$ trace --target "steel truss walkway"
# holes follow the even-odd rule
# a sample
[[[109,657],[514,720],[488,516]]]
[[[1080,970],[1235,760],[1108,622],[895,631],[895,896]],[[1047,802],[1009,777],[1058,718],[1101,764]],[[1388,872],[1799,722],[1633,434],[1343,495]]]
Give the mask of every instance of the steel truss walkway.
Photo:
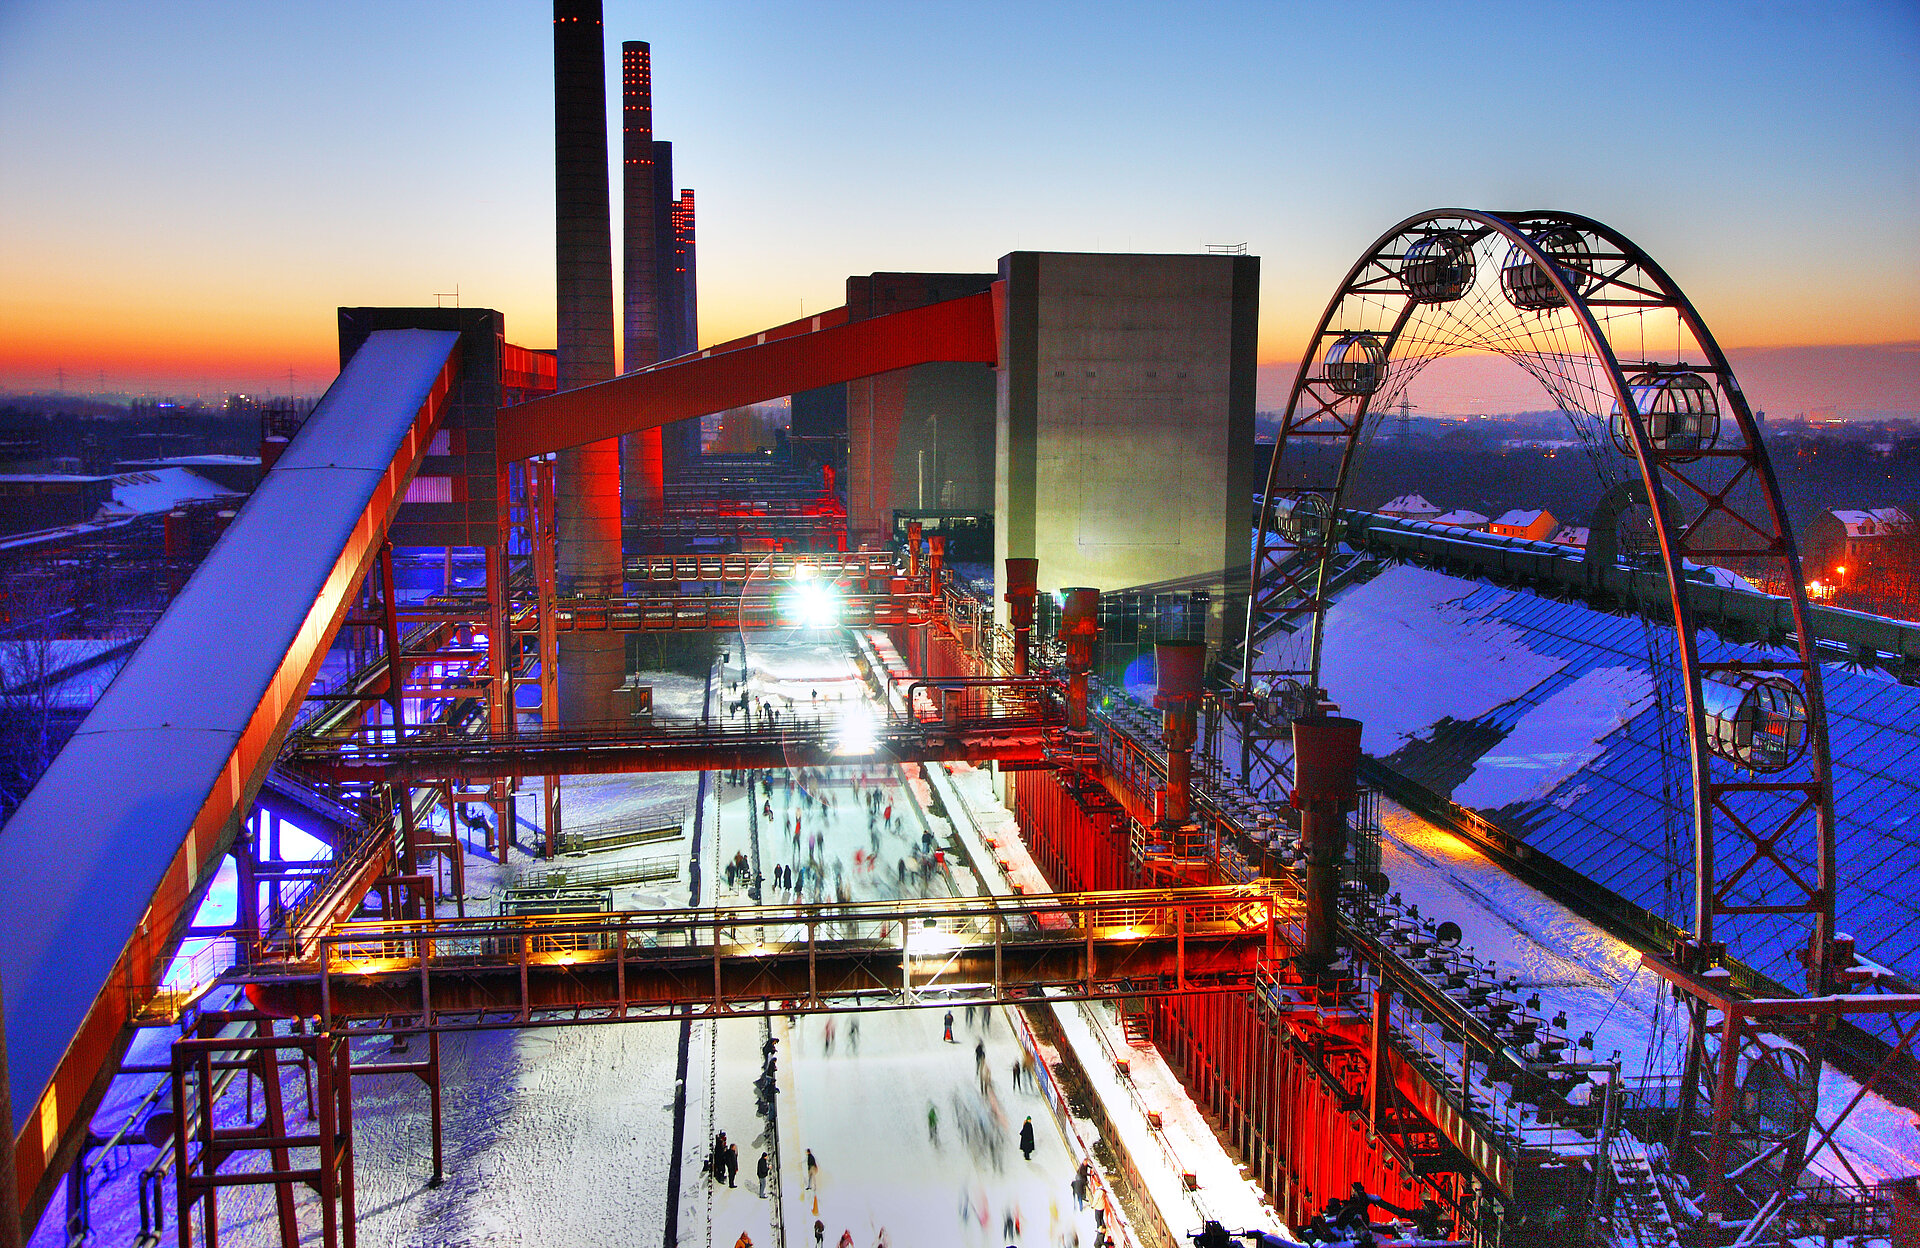
[[[945,1001],[1016,1002],[1050,992],[1065,998],[1106,998],[1158,992],[1246,992],[1300,919],[1301,903],[1258,885],[785,906],[357,923],[337,927],[296,960],[260,960],[243,976],[255,1005],[274,1014],[320,1018],[323,1032],[357,1024],[390,1033],[663,1019],[705,1014],[747,1016],[784,1012],[916,1007]]]

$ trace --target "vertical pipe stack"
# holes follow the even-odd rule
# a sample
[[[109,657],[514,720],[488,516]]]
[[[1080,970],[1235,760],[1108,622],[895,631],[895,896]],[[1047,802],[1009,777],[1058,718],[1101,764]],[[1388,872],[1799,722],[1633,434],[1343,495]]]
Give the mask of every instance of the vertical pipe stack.
[[[1092,588],[1068,588],[1063,591],[1065,598],[1058,636],[1064,645],[1068,675],[1067,726],[1070,731],[1085,731],[1088,720],[1088,683],[1099,633],[1099,590]]]
[[[1295,783],[1291,803],[1300,813],[1302,847],[1306,850],[1306,945],[1302,968],[1315,974],[1325,971],[1334,959],[1340,864],[1348,846],[1345,813],[1355,805],[1362,722],[1348,718],[1316,716],[1293,720]]]
[[[1037,559],[1010,557],[1005,560],[1007,590],[1003,597],[1009,608],[1009,620],[1014,633],[1013,675],[1021,677],[1028,675],[1030,634],[1034,618],[1037,589]]]
[[[565,390],[610,380],[614,375],[614,332],[604,50],[601,0],[554,0],[558,389]],[[619,447],[609,440],[559,453],[556,478],[560,543],[557,572],[561,592],[617,592],[622,580]],[[560,721],[568,725],[610,719],[612,691],[624,678],[624,638],[619,634],[569,633],[559,639]]]
[[[1192,750],[1197,738],[1197,713],[1202,696],[1206,646],[1200,642],[1160,642],[1155,645],[1156,692],[1153,704],[1163,712],[1163,740],[1167,753],[1168,779],[1164,797],[1162,826],[1177,831],[1191,822],[1191,774]]]
[[[644,41],[623,42],[622,102],[623,172],[623,292],[624,368],[629,373],[657,362],[665,356],[660,291],[660,240],[656,232],[656,169],[654,164],[650,48]],[[663,430],[656,428],[622,437],[622,496],[635,515],[658,518],[664,510]],[[664,240],[670,250],[673,239]]]

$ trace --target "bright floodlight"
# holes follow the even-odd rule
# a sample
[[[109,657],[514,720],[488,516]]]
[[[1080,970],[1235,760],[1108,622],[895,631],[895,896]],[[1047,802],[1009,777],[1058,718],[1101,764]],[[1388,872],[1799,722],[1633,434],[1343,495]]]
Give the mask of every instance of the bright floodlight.
[[[833,750],[836,755],[851,757],[869,757],[878,749],[878,737],[873,715],[864,704],[854,704],[848,708],[836,724]]]
[[[795,586],[787,598],[788,612],[799,627],[813,629],[833,628],[839,626],[841,610],[840,596],[832,585],[808,581]]]

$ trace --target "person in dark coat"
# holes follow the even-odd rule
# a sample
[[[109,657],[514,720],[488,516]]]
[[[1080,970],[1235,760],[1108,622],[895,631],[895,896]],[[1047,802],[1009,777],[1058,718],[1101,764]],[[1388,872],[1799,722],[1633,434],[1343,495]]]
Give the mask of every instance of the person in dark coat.
[[[1025,1119],[1019,1135],[1019,1143],[1024,1159],[1030,1161],[1035,1147],[1035,1136],[1031,1116]]]
[[[739,1168],[739,1159],[737,1145],[730,1143],[727,1148],[727,1183],[728,1187],[734,1187]]]
[[[765,1187],[770,1168],[769,1157],[764,1151],[759,1157],[756,1168],[759,1189],[758,1194],[762,1199],[766,1194]]]

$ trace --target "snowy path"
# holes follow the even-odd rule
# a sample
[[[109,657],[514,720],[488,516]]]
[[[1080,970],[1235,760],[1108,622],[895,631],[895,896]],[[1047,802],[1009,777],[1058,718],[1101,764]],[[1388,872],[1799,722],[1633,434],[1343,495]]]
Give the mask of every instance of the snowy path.
[[[955,1011],[955,1044],[941,1042],[941,1008],[777,1020],[779,1154],[778,1190],[788,1248],[810,1248],[817,1216],[828,1248],[849,1232],[858,1248],[872,1248],[883,1229],[890,1248],[977,1248],[1008,1244],[1035,1245],[1092,1241],[1092,1214],[1072,1214],[1073,1159],[1037,1092],[1012,1090],[1010,1071],[1021,1047],[1001,1011],[980,1010],[985,1025],[969,1032],[964,1011]],[[804,896],[833,898],[837,886],[858,899],[951,894],[955,881],[943,870],[924,877],[910,867],[922,833],[896,767],[773,773],[773,796],[723,782],[704,873],[718,888],[717,902],[748,902],[746,880],[727,884],[723,865],[737,853],[754,858],[749,800],[758,805],[759,849],[769,904],[794,899],[771,884],[773,866],[808,867],[813,879]],[[745,1019],[695,1027],[679,1225],[681,1244],[730,1248],[744,1231],[761,1248],[772,1243],[773,1190],[762,1200],[754,1178],[765,1126],[754,1110],[752,1082],[760,1071],[761,1024]],[[746,649],[746,692],[786,713],[853,720],[872,711],[845,645],[755,639]],[[739,1150],[739,1177],[730,1189],[700,1178],[703,1160],[720,1129]],[[1000,1169],[963,1147],[957,1116],[982,1115],[1000,1139]],[[997,1114],[978,1089],[973,1042],[985,1043]],[[1031,1163],[1021,1158],[1014,1137],[1031,1114],[1037,1147]],[[805,1163],[809,1147],[818,1161],[817,1190],[809,1189]],[[863,795],[878,787],[880,817],[872,820]],[[938,1112],[939,1143],[928,1139],[927,1108]],[[1020,1229],[1002,1236],[1010,1213]],[[800,843],[787,829],[799,821]]]

